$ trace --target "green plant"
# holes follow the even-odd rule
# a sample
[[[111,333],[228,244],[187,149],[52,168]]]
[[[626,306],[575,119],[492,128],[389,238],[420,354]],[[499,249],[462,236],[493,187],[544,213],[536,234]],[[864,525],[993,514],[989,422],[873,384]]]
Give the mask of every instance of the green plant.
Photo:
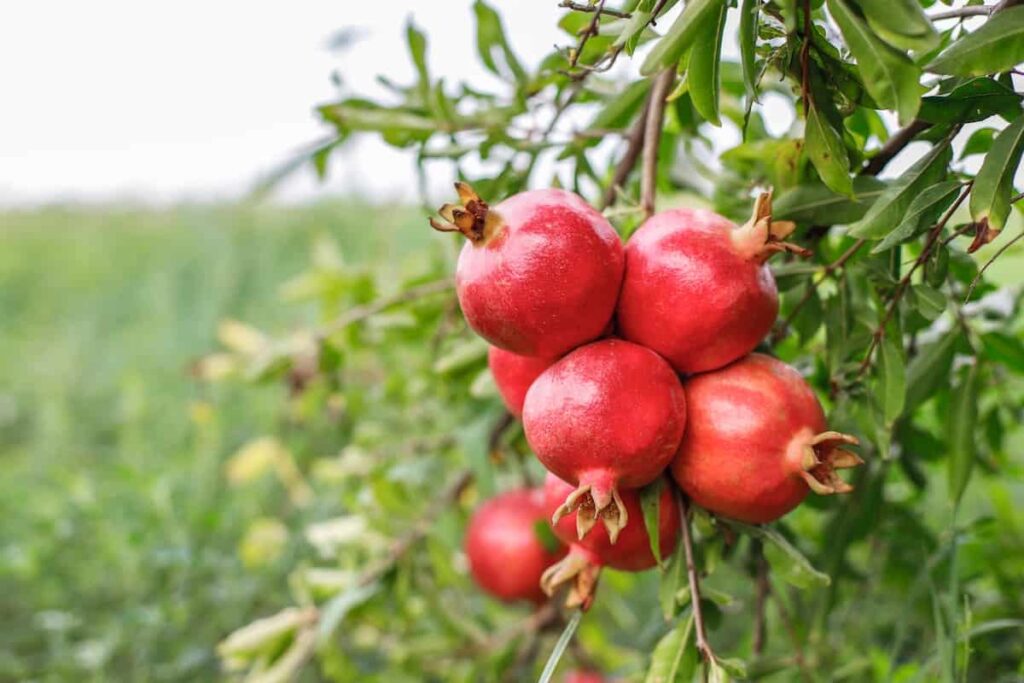
[[[297,345],[269,344],[258,353],[236,352],[227,359],[238,374],[287,381],[294,389],[288,409],[303,430],[326,424],[342,455],[321,459],[312,470],[315,497],[341,503],[347,522],[373,530],[294,573],[292,594],[304,611],[281,613],[273,629],[259,621],[223,643],[225,660],[245,671],[288,675],[313,660],[323,676],[339,680],[518,680],[538,673],[547,681],[563,655],[583,666],[654,681],[767,677],[810,680],[1009,680],[1021,672],[1024,557],[1021,469],[1009,455],[1020,448],[1024,364],[1016,251],[1020,228],[1014,179],[1024,146],[1024,120],[1014,66],[1024,60],[1024,9],[1010,1],[938,11],[914,0],[795,2],[692,0],[681,10],[671,1],[634,0],[615,7],[602,0],[590,4],[564,2],[568,48],[555,50],[531,70],[519,61],[493,7],[475,2],[479,58],[506,86],[492,92],[431,77],[425,36],[410,22],[406,37],[418,78],[383,104],[352,95],[319,108],[333,135],[311,156],[318,169],[350,135],[375,134],[415,155],[420,168],[478,157],[494,170],[466,179],[484,199],[496,200],[532,187],[566,185],[592,199],[627,237],[662,202],[708,206],[738,222],[759,190],[774,191],[774,218],[797,224],[791,240],[814,252],[807,260],[788,254],[773,263],[782,314],[762,349],[801,369],[824,401],[832,428],[858,436],[866,462],[845,500],[806,504],[773,526],[748,526],[685,509],[679,546],[651,575],[608,575],[585,618],[549,608],[514,614],[470,592],[457,555],[468,501],[538,477],[517,424],[503,412],[484,367],[487,347],[464,328],[452,295],[452,257],[439,240],[404,277],[346,267],[313,270],[293,286],[321,306],[322,321]],[[721,58],[728,13],[738,12],[739,62]],[[792,123],[780,134],[762,106],[783,101]],[[644,493],[645,529],[657,529],[659,489]],[[740,142],[714,155],[717,126],[736,132]],[[612,67],[637,57],[641,78],[614,78]],[[566,113],[590,111],[590,125],[573,129]],[[539,177],[541,159],[557,159],[554,177]],[[341,575],[327,585],[317,580],[325,566]],[[616,139],[610,160],[599,145]],[[399,285],[377,295],[376,282]],[[540,646],[553,653],[541,669]],[[557,642],[551,626],[567,622]]]

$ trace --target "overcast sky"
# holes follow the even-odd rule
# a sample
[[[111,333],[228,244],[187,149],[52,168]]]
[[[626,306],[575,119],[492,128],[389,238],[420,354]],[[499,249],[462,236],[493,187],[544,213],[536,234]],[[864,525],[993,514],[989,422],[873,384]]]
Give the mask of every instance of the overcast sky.
[[[404,44],[404,23],[410,15],[429,34],[432,71],[455,78],[486,80],[476,61],[471,0],[430,0],[253,2],[240,0],[180,0],[171,4],[131,0],[60,1],[8,3],[0,15],[0,204],[27,204],[75,199],[96,201],[130,199],[160,202],[241,196],[256,178],[326,131],[313,116],[312,107],[336,95],[330,76],[335,70],[353,91],[375,92],[374,76],[379,72],[406,81],[412,74]],[[366,139],[347,151],[324,187],[304,173],[282,189],[284,198],[295,199],[326,193],[371,191],[378,197],[414,197],[412,165],[408,156]],[[555,42],[566,42],[554,26],[562,11],[555,0],[519,0],[501,3],[513,44],[524,61],[534,65]],[[362,39],[349,51],[333,52],[327,46],[332,35],[346,27],[358,29]]]

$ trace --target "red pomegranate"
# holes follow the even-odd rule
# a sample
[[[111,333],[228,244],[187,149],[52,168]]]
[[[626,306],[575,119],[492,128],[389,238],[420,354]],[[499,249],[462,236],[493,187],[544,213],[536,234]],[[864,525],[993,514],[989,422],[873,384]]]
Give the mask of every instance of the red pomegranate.
[[[564,679],[564,683],[606,683],[606,679],[598,672],[590,670],[578,669],[567,673]]]
[[[605,566],[631,572],[639,572],[655,566],[657,562],[651,550],[649,537],[643,520],[638,491],[624,488],[619,494],[624,507],[637,521],[623,529],[614,544],[605,528],[600,527],[577,541],[576,524],[572,514],[561,517],[554,527],[555,535],[569,546],[568,556],[545,571],[541,580],[544,591],[550,596],[564,583],[571,582],[566,602],[566,606],[587,609],[591,603],[601,568]],[[659,504],[659,546],[663,559],[675,550],[680,527],[680,514],[670,484],[666,481],[663,486]],[[561,506],[564,498],[574,490],[572,485],[549,473],[546,478],[544,487],[547,509],[553,511]]]
[[[553,363],[552,359],[518,355],[491,345],[488,351],[488,365],[504,403],[509,411],[516,417],[521,417],[526,393],[536,378]]]
[[[772,222],[770,193],[759,196],[751,220],[741,228],[716,213],[700,209],[675,209],[653,215],[633,235],[626,245],[626,271],[617,310],[618,329],[622,337],[651,348],[666,358],[681,373],[687,374],[714,370],[752,351],[770,330],[778,313],[778,297],[774,279],[765,261],[777,251],[808,252],[781,240],[795,228],[791,222]]]
[[[618,492],[620,488],[636,488],[651,482],[667,467],[678,447],[686,422],[686,401],[681,383],[671,367],[653,351],[626,341],[610,338],[581,347],[554,364],[537,378],[528,392],[524,404],[523,419],[526,438],[539,459],[550,472],[575,485],[555,514],[554,522],[576,509],[579,539],[601,518],[613,543],[630,518]]]
[[[457,262],[456,280],[458,299],[469,326],[494,345],[517,354],[553,358],[598,337],[612,318],[622,279],[624,260],[622,243],[610,223],[576,194],[560,189],[534,190],[516,194],[491,209],[466,183],[455,183],[463,206],[446,204],[438,211],[447,222],[429,220],[435,229],[448,232],[457,231],[468,237]]]
[[[688,411],[688,427],[670,470],[678,484],[695,503],[719,515],[750,523],[766,523],[779,518],[797,506],[811,489],[820,494],[845,493],[852,488],[837,475],[836,470],[860,465],[863,460],[843,447],[859,443],[855,437],[827,430],[824,413],[813,391],[796,370],[778,360],[762,354],[752,354],[722,369],[690,378],[685,383]]]
[[[468,527],[465,539],[465,548],[473,578],[485,591],[504,601],[527,600],[540,604],[546,597],[540,587],[540,579],[544,571],[566,553],[564,547],[552,552],[543,545],[537,533],[537,525],[547,526],[549,516],[543,489],[514,490],[501,494],[487,501],[475,511]]]

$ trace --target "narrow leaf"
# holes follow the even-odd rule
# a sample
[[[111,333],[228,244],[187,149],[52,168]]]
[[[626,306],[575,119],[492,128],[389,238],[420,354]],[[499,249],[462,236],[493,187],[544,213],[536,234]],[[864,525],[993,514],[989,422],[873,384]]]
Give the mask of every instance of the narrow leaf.
[[[900,222],[871,252],[876,253],[882,252],[911,239],[930,227],[952,203],[962,188],[962,184],[954,179],[938,183],[927,188],[914,198]]]
[[[945,175],[951,156],[948,139],[938,144],[894,182],[888,188],[876,201],[861,220],[850,226],[850,234],[856,237],[875,239],[881,238],[889,232],[892,226],[900,224],[907,209],[924,188],[935,183]]]
[[[508,42],[502,24],[500,16],[494,9],[481,0],[476,0],[473,8],[476,16],[477,26],[477,49],[481,60],[489,71],[508,80],[513,80],[521,84],[527,80],[527,75]],[[497,62],[496,57],[499,57],[502,63]]]
[[[930,397],[942,386],[948,386],[949,371],[960,335],[952,330],[932,344],[921,348],[907,368],[907,389],[904,410],[909,414]]]
[[[770,527],[750,525],[729,520],[728,524],[738,531],[752,537],[765,541],[765,555],[774,570],[780,574],[787,582],[799,588],[805,588],[815,585],[829,585],[831,581],[830,577],[816,569],[804,555],[776,530]]]
[[[950,499],[954,504],[958,503],[969,481],[976,455],[975,432],[977,420],[978,367],[976,362],[963,370],[961,380],[953,390],[949,416],[947,422],[947,440],[949,447],[948,479]]]
[[[887,186],[885,182],[871,176],[860,176],[853,179],[853,197],[845,196],[834,192],[822,183],[813,181],[799,185],[785,192],[773,201],[773,215],[779,220],[790,220],[801,223],[847,225],[861,219],[878,197],[882,195]]]
[[[652,552],[659,566],[662,564],[660,548],[660,505],[662,490],[664,483],[662,477],[658,477],[655,481],[644,487],[640,493],[640,499],[644,522]]]
[[[641,66],[641,75],[649,76],[675,66],[699,35],[703,27],[703,23],[725,4],[725,0],[691,0],[667,32],[655,45]]]
[[[913,285],[911,292],[917,303],[917,312],[928,321],[932,321],[936,319],[945,311],[948,301],[945,295],[930,286],[923,284]]]
[[[318,640],[322,643],[328,641],[349,612],[365,602],[377,592],[380,586],[377,582],[366,585],[358,585],[342,592],[329,600],[320,611],[320,618],[318,624]]]
[[[812,102],[807,118],[805,136],[805,149],[824,183],[833,191],[846,195],[853,195],[853,187],[849,172],[849,158],[840,132],[833,128],[830,121],[820,112],[818,106]]]
[[[896,340],[886,336],[880,344],[877,370],[878,374],[877,397],[887,424],[891,424],[902,412],[904,405],[906,389],[905,366],[901,346]]]
[[[1024,374],[1024,342],[1019,338],[1000,332],[991,332],[982,336],[981,339],[986,358],[1002,364],[1018,373]]]
[[[887,44],[874,34],[862,17],[858,16],[845,0],[827,0],[828,9],[838,25],[851,52],[856,59],[863,83],[869,94],[881,107],[898,111],[900,122],[906,125],[915,117],[920,104],[920,70],[906,55]]]
[[[896,48],[912,50],[927,50],[936,46],[939,37],[917,0],[855,0],[864,13],[870,27],[881,38]]]
[[[995,137],[990,150],[984,160],[973,185],[970,200],[970,209],[972,217],[975,221],[986,221],[990,227],[997,231],[1003,228],[1009,215],[1013,190],[1013,180],[1021,160],[1021,156],[1024,151],[1024,115],[1021,115]]]
[[[728,6],[722,3],[715,13],[710,14],[695,40],[691,50],[686,72],[692,103],[697,110],[710,124],[720,126],[719,107],[719,93],[721,88],[720,64],[722,40]]]
[[[690,651],[689,644],[693,623],[693,616],[691,611],[686,617],[680,620],[676,626],[659,640],[652,653],[651,663],[644,681],[648,683],[675,683],[679,681],[689,681],[692,677],[695,666],[695,658],[687,655]]]
[[[676,543],[676,549],[668,561],[661,576],[659,586],[659,599],[664,617],[668,620],[675,616],[677,608],[677,601],[676,596],[678,592],[686,583],[684,549],[682,543]]]
[[[1024,61],[1024,7],[1018,6],[995,13],[977,30],[961,37],[935,58],[926,68],[930,72],[954,75],[980,75],[1005,71]]]
[[[759,0],[742,0],[740,8],[739,42],[743,80],[748,101],[757,100],[756,87],[757,72],[756,47],[760,9]]]

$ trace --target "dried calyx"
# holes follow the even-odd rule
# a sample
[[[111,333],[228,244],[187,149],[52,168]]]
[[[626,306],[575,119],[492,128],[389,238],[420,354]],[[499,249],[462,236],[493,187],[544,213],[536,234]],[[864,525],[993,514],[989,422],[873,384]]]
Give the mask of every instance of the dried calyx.
[[[629,519],[627,509],[615,486],[607,486],[581,481],[579,487],[572,492],[555,512],[551,522],[556,525],[561,518],[576,511],[577,515],[576,519],[577,535],[580,540],[593,528],[599,519],[606,528],[610,542],[614,544]]]
[[[573,546],[566,557],[546,570],[541,578],[541,588],[549,597],[554,595],[562,585],[568,584],[565,602],[567,608],[580,608],[585,611],[591,606],[601,571],[601,567],[587,551],[580,547]]]
[[[459,232],[475,244],[485,244],[502,224],[501,217],[466,183],[460,181],[455,183],[455,189],[459,196],[460,204],[446,203],[437,210],[444,221],[440,221],[432,217],[429,220],[431,227],[441,232]]]
[[[851,435],[830,431],[813,436],[803,448],[801,466],[801,476],[815,493],[826,495],[837,493],[848,493],[854,488],[839,477],[836,470],[852,468],[860,465],[864,462],[859,456],[842,447],[846,445],[856,445],[860,442]]]
[[[809,250],[783,240],[795,230],[795,223],[788,221],[772,221],[771,191],[760,194],[756,199],[752,215],[748,222],[731,232],[731,238],[737,250],[747,258],[763,263],[775,253],[785,251],[805,257],[812,255]]]

